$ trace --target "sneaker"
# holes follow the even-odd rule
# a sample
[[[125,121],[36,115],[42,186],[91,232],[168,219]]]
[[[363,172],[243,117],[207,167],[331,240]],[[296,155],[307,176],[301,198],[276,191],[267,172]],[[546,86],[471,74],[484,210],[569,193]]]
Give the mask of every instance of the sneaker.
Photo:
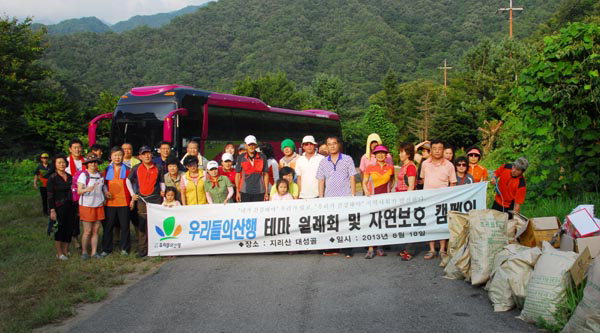
[[[65,261],[69,259],[68,257],[62,254],[59,256],[57,256],[57,260],[58,259],[62,261]]]
[[[91,258],[90,257],[87,253],[85,253],[81,255],[81,259],[83,260],[87,260]]]
[[[103,258],[109,255],[111,253],[108,253],[104,251],[99,255]]]
[[[383,249],[377,249],[376,253],[378,257],[379,256],[386,256],[386,255]]]
[[[119,253],[123,256],[128,256],[129,254],[127,251],[123,250]]]
[[[104,257],[96,253],[97,254],[92,255],[92,258],[99,259],[103,259]]]
[[[375,256],[375,252],[373,251],[368,251],[365,257],[365,259],[373,259]]]

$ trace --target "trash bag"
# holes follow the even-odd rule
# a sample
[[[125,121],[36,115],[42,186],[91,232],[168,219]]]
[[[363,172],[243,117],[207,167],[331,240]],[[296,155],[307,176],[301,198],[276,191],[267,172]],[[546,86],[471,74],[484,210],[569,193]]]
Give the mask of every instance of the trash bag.
[[[600,257],[597,257],[593,262],[588,273],[587,283],[583,292],[583,298],[577,306],[572,316],[563,329],[562,332],[569,333],[585,333],[600,332]]]
[[[578,254],[570,251],[561,251],[554,248],[545,240],[542,244],[542,253],[537,262],[526,289],[526,295],[523,309],[519,317],[520,319],[531,322],[537,322],[540,318],[551,324],[555,324],[554,314],[556,310],[557,304],[561,303],[566,294],[566,290],[571,282],[570,269],[576,261]]]
[[[448,226],[450,237],[448,243],[448,255],[440,262],[440,267],[445,267],[449,261],[460,248],[465,244],[466,240],[466,235],[461,236],[464,230],[468,230],[468,214],[455,211],[450,211],[448,214]]]
[[[494,261],[494,269],[487,287],[488,291],[488,295],[493,304],[495,312],[506,311],[523,304],[521,297],[524,293],[526,287],[536,262],[541,254],[541,250],[538,247],[532,248],[515,244],[510,244],[497,254]]]
[[[444,276],[445,278],[454,280],[461,279],[470,280],[470,254],[469,252],[468,239],[465,244],[460,248],[457,251],[453,257],[449,261],[444,270],[445,275]]]
[[[471,210],[469,213],[469,250],[471,258],[470,262],[471,280],[472,285],[479,285],[487,282],[493,269],[493,264],[495,255],[502,250],[504,246],[508,244],[509,239],[506,234],[506,223],[509,216],[505,213],[491,209],[484,210]]]

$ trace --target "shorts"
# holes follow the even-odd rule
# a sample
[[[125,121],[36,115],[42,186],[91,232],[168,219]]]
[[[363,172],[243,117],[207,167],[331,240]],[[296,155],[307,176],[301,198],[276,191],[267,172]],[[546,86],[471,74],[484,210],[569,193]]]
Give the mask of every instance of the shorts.
[[[92,222],[101,221],[105,219],[104,207],[103,206],[97,207],[93,207],[79,206],[79,210],[80,220],[84,222]]]

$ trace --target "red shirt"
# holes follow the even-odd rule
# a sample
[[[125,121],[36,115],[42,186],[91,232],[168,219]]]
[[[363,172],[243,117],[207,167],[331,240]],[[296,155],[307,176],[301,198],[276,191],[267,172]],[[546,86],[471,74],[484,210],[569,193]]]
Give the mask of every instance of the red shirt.
[[[503,207],[509,208],[513,202],[519,204],[523,204],[526,196],[526,184],[523,176],[515,177],[511,176],[512,164],[504,164],[494,172],[494,173],[497,178],[497,189],[501,192],[496,194],[495,199],[496,202]]]
[[[405,175],[407,181],[409,176],[410,177],[415,177],[415,188],[412,190],[416,189],[416,183],[417,169],[413,162],[408,163],[410,164],[402,165],[402,166],[398,174],[397,180],[398,180],[397,184],[396,189],[397,192],[401,192],[408,191],[408,183],[405,182]]]
[[[137,169],[137,176],[140,194],[146,196],[153,194],[159,180],[159,170],[154,164],[148,169],[142,162]]]
[[[231,169],[232,170],[227,172],[223,170],[222,166],[219,166],[218,169],[219,175],[221,175],[226,176],[235,186],[235,174],[236,176],[235,168],[232,167]]]

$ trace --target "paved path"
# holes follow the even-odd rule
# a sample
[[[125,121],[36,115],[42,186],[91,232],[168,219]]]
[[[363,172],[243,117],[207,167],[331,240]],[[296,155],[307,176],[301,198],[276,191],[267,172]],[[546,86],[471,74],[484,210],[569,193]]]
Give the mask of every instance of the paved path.
[[[371,260],[363,260],[364,252],[358,249],[354,258],[326,257],[316,254],[278,254],[181,257],[165,264],[157,273],[142,280],[113,300],[100,307],[96,314],[72,328],[73,332],[331,332],[535,332],[535,327],[514,318],[519,312],[494,313],[486,293],[482,288],[473,287],[464,282],[444,279],[438,261],[424,261],[421,256],[409,262],[402,262],[398,256],[378,257]]]

